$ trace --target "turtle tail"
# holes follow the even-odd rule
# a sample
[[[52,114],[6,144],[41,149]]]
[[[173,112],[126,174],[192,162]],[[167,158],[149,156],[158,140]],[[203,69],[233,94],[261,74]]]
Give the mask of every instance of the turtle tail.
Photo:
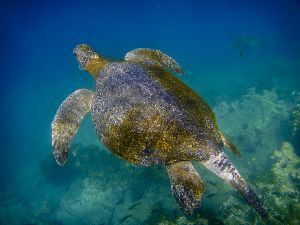
[[[248,185],[244,178],[240,175],[238,171],[223,151],[222,151],[217,155],[211,155],[209,159],[201,163],[207,168],[226,182],[230,184],[240,193],[250,206],[254,208],[260,215],[265,220],[268,216],[267,212],[264,207],[262,203],[255,193],[253,189]]]

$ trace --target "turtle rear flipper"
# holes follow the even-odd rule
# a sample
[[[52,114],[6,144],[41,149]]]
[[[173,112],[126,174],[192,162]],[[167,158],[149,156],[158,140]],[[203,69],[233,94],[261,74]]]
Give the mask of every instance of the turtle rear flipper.
[[[138,48],[136,49],[131,51],[126,54],[124,59],[127,61],[134,61],[143,62],[163,67],[164,69],[168,69],[176,72],[179,74],[183,74],[183,70],[179,64],[172,58],[161,51],[159,50],[155,50],[147,48]]]
[[[170,179],[171,185],[172,194],[173,194],[179,206],[186,214],[191,215],[194,209],[198,207],[201,199],[202,194],[205,188],[202,180],[190,161],[183,161],[173,164],[167,165],[167,171]]]
[[[56,160],[59,165],[63,166],[68,156],[69,149],[71,141],[73,137],[76,133],[82,120],[86,114],[91,109],[91,105],[94,93],[92,91],[84,89],[79,89],[74,92],[65,99],[57,111],[57,112],[51,125],[52,129],[52,144],[54,151],[54,155]]]
[[[205,167],[225,181],[225,182],[230,184],[240,193],[250,206],[254,208],[260,215],[264,219],[268,217],[267,211],[265,209],[261,201],[255,193],[254,191],[240,174],[224,152],[222,151],[215,155],[211,155],[209,159],[205,161],[200,161]]]

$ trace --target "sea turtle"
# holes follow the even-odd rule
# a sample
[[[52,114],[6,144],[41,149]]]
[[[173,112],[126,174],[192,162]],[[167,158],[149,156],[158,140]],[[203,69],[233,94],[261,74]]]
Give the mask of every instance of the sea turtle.
[[[73,51],[81,67],[85,69],[92,75],[96,82],[96,92],[85,89],[76,90],[64,100],[58,110],[52,123],[52,141],[55,159],[60,166],[64,165],[68,156],[71,140],[77,131],[82,120],[86,113],[90,112],[98,135],[104,145],[114,154],[131,163],[143,166],[150,166],[158,164],[165,165],[170,179],[172,192],[180,208],[187,214],[192,214],[193,210],[199,205],[204,188],[204,183],[190,161],[195,161],[199,162],[226,182],[231,184],[264,219],[267,213],[258,197],[242,177],[226,155],[223,150],[225,146],[239,156],[238,149],[219,131],[214,114],[206,102],[181,81],[171,74],[171,71],[182,74],[183,70],[173,59],[159,50],[138,48],[126,54],[124,61],[110,62],[98,54],[89,46],[85,44],[80,44]]]

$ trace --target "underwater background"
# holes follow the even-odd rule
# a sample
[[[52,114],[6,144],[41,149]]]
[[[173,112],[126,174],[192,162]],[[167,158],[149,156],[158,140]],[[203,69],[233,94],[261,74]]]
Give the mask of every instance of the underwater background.
[[[300,19],[300,2],[296,0],[260,1],[161,1],[0,1],[1,47],[1,95],[0,202],[0,225],[46,225],[157,224],[300,224]],[[112,155],[99,141],[89,114],[84,120],[71,146],[71,153],[64,168],[57,165],[52,154],[51,141],[51,122],[61,102],[76,89],[83,88],[95,89],[94,81],[88,73],[79,69],[72,51],[78,43],[87,43],[109,59],[120,61],[128,51],[141,47],[159,49],[171,56],[183,67],[185,74],[179,77],[208,102],[216,115],[220,130],[236,144],[242,156],[238,157],[227,151],[228,155],[262,200],[270,215],[269,219],[265,221],[229,186],[198,164],[194,164],[207,186],[200,206],[192,216],[185,216],[178,207],[171,193],[168,177],[164,166],[157,166],[145,168],[132,165]]]

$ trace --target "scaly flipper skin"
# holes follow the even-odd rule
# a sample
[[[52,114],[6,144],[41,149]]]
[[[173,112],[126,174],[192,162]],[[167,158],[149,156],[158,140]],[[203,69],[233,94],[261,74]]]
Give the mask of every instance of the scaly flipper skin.
[[[183,70],[179,64],[172,58],[161,51],[160,50],[156,50],[145,48],[139,48],[129,52],[126,54],[124,59],[127,61],[132,61],[143,62],[155,65],[160,66],[165,69],[172,70],[178,73],[179,74],[184,74]]]
[[[243,197],[248,203],[251,206],[260,214],[263,219],[267,218],[268,216],[267,212],[264,208],[261,201],[259,199],[255,193],[252,189],[247,183],[244,178],[240,175],[238,171],[235,167],[231,162],[224,152],[221,152],[217,155],[211,155],[209,159],[209,160],[201,162],[201,163],[211,171],[222,179],[227,183],[231,184]]]
[[[54,151],[54,155],[56,160],[59,165],[63,166],[68,156],[69,149],[71,140],[76,133],[82,120],[86,114],[86,113],[90,111],[92,101],[94,92],[85,89],[81,89],[74,92],[65,99],[59,108],[51,125],[52,129],[52,144]]]
[[[195,169],[190,161],[183,161],[173,164],[167,165],[167,171],[170,179],[171,185],[172,194],[173,194],[179,206],[186,214],[191,215],[194,209],[198,207],[201,199],[202,194],[205,190],[204,185],[199,175]]]

